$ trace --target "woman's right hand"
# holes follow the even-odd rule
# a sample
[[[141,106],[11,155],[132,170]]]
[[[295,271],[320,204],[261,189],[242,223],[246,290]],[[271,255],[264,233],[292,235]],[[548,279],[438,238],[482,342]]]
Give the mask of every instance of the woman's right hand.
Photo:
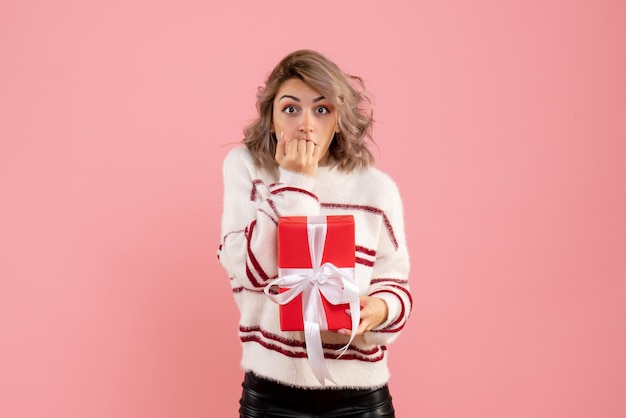
[[[279,165],[283,168],[287,170],[303,174],[311,177],[315,175],[320,157],[321,148],[311,140],[294,138],[287,140],[284,135],[282,131],[277,143],[275,158]]]

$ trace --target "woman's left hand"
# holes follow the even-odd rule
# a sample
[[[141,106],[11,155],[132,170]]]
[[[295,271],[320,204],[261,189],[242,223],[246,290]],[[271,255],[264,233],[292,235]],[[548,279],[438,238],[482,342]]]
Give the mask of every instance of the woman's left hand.
[[[387,319],[388,309],[386,302],[382,299],[369,296],[360,296],[360,323],[356,335],[360,335],[375,328]],[[351,335],[351,330],[347,329],[340,329],[338,332],[345,335]],[[346,314],[350,316],[350,311],[346,309]]]

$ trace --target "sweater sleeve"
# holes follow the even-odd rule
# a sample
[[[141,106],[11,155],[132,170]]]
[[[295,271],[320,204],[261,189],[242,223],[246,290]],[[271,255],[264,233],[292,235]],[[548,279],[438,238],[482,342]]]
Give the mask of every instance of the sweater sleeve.
[[[400,195],[396,185],[392,182],[386,189],[388,193],[386,206],[383,218],[383,230],[379,238],[379,243],[373,268],[371,284],[368,290],[368,295],[383,299],[388,307],[388,319],[370,332],[366,333],[364,337],[368,343],[383,344],[389,344],[395,340],[406,323],[412,308],[412,298],[410,293],[408,276],[410,267],[409,258],[404,228],[403,210]]]
[[[270,184],[269,176],[260,177],[262,170],[255,167],[251,156],[243,146],[231,151],[226,157],[223,164],[224,197],[221,230],[221,241],[218,251],[218,258],[230,277],[232,286],[260,290],[272,279],[277,276],[277,226],[279,216],[302,215],[318,215],[320,210],[318,198],[311,192],[315,179],[280,168],[278,181]]]

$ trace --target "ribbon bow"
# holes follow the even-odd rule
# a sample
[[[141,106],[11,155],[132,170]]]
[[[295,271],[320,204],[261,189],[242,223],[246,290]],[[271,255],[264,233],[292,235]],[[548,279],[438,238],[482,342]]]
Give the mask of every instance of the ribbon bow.
[[[333,305],[349,303],[351,316],[351,334],[348,343],[338,350],[338,358],[345,353],[356,334],[360,320],[359,291],[354,279],[354,268],[338,268],[330,262],[321,263],[326,237],[327,226],[325,221],[326,217],[321,217],[324,222],[318,223],[320,217],[309,217],[307,228],[309,250],[312,264],[312,268],[299,268],[279,269],[279,277],[266,286],[264,290],[270,299],[281,305],[287,304],[302,293],[302,308],[307,356],[314,375],[321,384],[325,386],[325,379],[335,383],[325,363],[320,332],[329,328],[322,302],[321,294]],[[270,294],[270,288],[275,285],[289,289],[278,294]]]

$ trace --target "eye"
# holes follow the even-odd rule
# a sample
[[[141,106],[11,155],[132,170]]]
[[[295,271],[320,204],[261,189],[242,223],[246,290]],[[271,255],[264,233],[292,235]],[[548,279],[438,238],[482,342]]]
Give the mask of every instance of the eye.
[[[316,109],[316,113],[321,114],[326,114],[330,113],[330,110],[325,106],[321,106]]]
[[[291,105],[284,106],[282,111],[288,114],[292,114],[296,113],[297,109],[293,106]]]

